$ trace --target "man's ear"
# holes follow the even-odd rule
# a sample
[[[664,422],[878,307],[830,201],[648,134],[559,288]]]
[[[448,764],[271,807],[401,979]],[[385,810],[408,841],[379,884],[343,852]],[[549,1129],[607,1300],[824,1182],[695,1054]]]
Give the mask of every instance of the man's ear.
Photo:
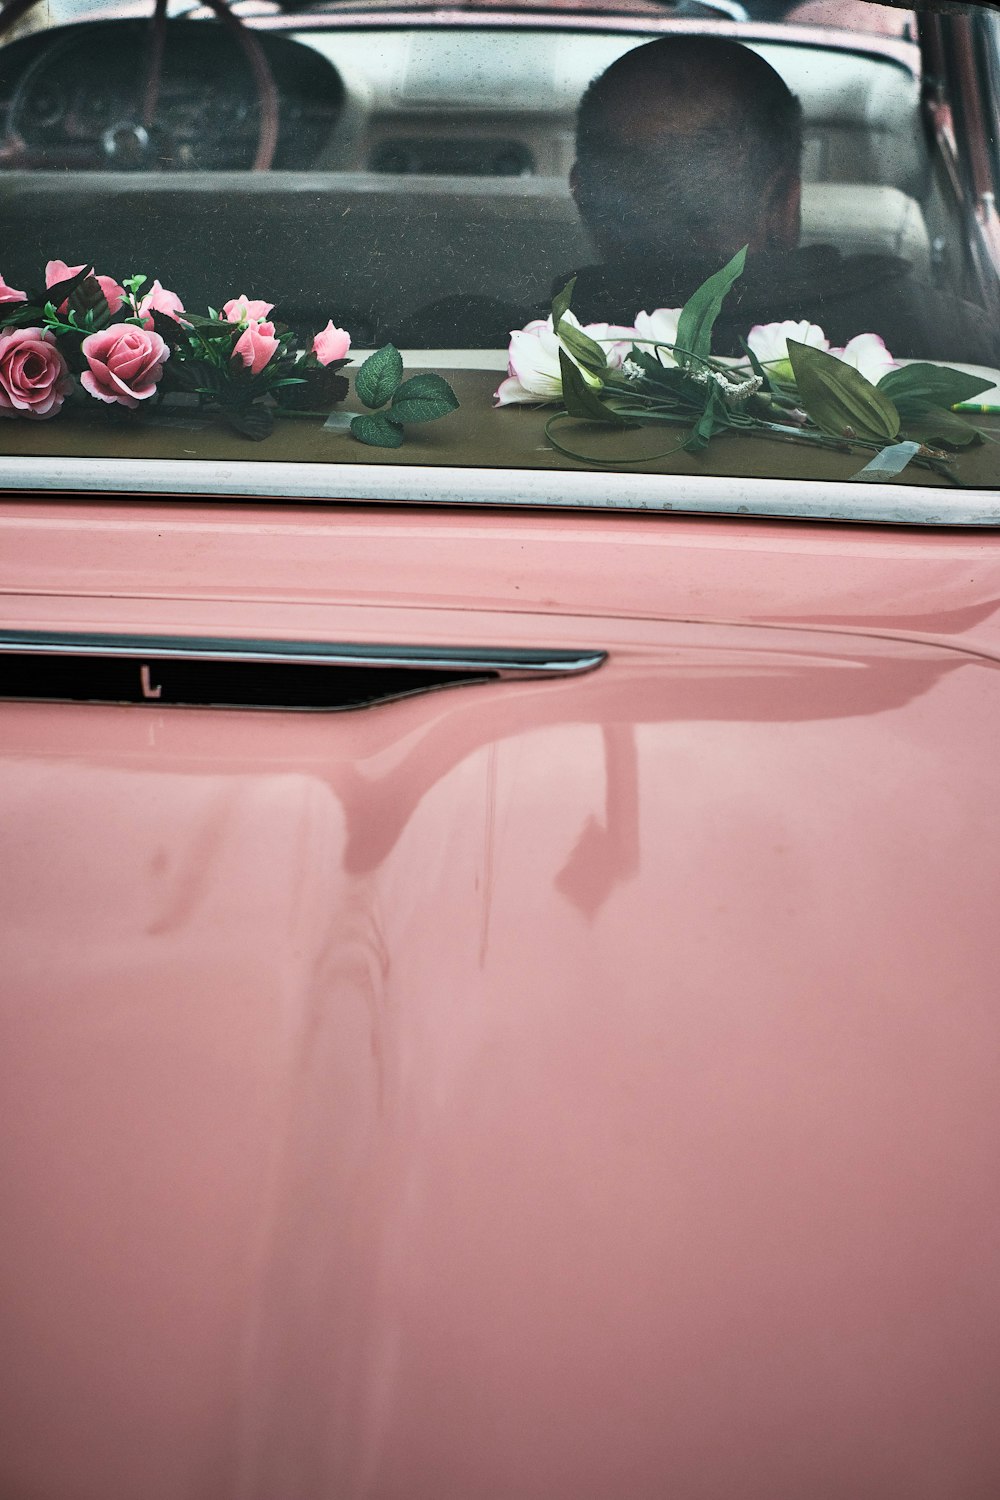
[[[798,175],[790,176],[783,173],[774,182],[768,200],[766,220],[766,236],[770,248],[783,251],[792,251],[798,247],[801,233],[801,179]]]

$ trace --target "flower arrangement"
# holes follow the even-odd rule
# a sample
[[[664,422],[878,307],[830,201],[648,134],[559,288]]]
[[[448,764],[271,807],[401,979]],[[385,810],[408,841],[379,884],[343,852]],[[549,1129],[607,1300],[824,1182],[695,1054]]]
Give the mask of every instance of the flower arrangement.
[[[712,357],[711,333],[726,296],[743,272],[745,248],[697,290],[683,308],[638,312],[631,327],[602,324],[581,325],[570,309],[573,281],[554,299],[551,315],[511,334],[507,377],[495,393],[496,404],[557,404],[559,408],[546,423],[546,438],[559,452],[580,461],[616,467],[684,450],[697,453],[727,430],[848,450],[874,450],[875,456],[854,478],[890,479],[913,461],[959,481],[950,464],[953,451],[984,441],[986,435],[951,409],[990,388],[991,381],[932,363],[897,364],[879,336],[860,333],[841,348],[832,348],[823,330],[813,323],[787,321],[752,327],[743,343],[744,358]],[[689,428],[688,434],[661,454],[609,459],[577,452],[554,434],[574,422],[595,423],[624,430],[663,424]]]
[[[185,309],[178,294],[139,274],[119,283],[85,265],[72,266],[55,259],[46,264],[45,290],[33,293],[10,287],[0,275],[0,416],[45,420],[57,416],[67,401],[96,410],[95,402],[121,413],[140,414],[170,390],[184,392],[243,436],[258,440],[270,435],[276,415],[324,415],[349,394],[348,378],[340,372],[349,362],[350,334],[329,321],[304,348],[295,332],[273,318],[274,304],[240,295],[201,315]],[[355,376],[356,393],[374,415],[354,416],[349,427],[355,439],[372,446],[399,447],[407,424],[436,420],[459,406],[450,386],[438,376],[422,375],[404,381],[401,356],[390,344],[366,359]]]

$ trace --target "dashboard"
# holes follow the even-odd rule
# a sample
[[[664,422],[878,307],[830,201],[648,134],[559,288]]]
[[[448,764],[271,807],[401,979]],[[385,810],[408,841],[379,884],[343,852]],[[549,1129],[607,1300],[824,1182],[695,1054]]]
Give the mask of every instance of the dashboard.
[[[234,35],[223,27],[188,21],[172,21],[167,25],[152,119],[144,119],[145,94],[153,55],[149,22],[128,20],[62,28],[15,43],[0,54],[0,154],[5,165],[80,171],[104,170],[153,172],[236,170],[252,165],[260,136],[261,97],[251,64]],[[338,70],[321,53],[290,38],[253,33],[275,85],[279,102],[278,138],[271,164],[276,169],[309,170],[326,150],[343,108],[344,90]]]

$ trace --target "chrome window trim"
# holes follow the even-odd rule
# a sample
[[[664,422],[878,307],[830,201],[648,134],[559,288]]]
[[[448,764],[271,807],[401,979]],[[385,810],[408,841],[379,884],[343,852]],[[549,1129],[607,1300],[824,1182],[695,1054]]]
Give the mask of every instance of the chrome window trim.
[[[246,662],[424,670],[485,671],[500,677],[566,676],[592,671],[605,661],[607,653],[599,650],[419,646],[229,637],[5,629],[0,630],[0,654],[70,655],[165,660]]]
[[[1000,491],[908,485],[736,477],[690,476],[561,470],[279,462],[251,460],[123,459],[63,457],[9,457],[0,461],[0,493],[30,493],[47,500],[59,495],[101,494],[109,500],[174,497],[186,500],[346,502],[695,514],[946,527],[1000,527]]]

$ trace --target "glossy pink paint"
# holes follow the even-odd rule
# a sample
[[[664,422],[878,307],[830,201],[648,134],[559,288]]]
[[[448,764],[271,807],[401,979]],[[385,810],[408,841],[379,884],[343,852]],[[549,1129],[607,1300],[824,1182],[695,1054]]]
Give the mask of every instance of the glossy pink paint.
[[[983,535],[633,518],[9,503],[0,510],[0,617],[7,626],[162,629],[400,642],[606,647],[608,664],[584,679],[451,690],[347,716],[20,705],[0,709],[3,965],[4,1198],[0,1495],[49,1500],[473,1500],[988,1500],[1000,1487],[997,953],[1000,538]]]

